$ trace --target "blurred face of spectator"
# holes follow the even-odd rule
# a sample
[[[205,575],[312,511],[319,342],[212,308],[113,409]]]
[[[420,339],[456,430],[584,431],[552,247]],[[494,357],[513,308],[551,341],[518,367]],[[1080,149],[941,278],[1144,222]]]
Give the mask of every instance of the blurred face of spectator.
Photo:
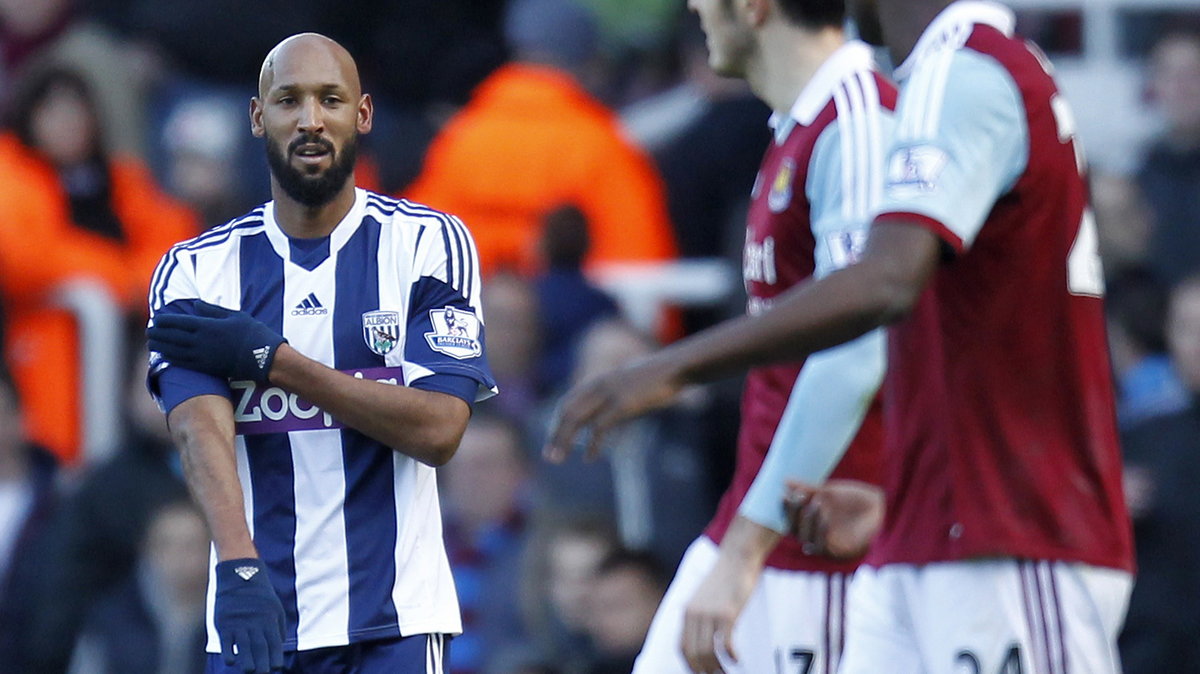
[[[145,551],[146,561],[155,571],[157,577],[165,582],[176,598],[185,601],[203,601],[208,575],[209,547],[209,535],[201,516],[194,508],[183,505],[171,505],[163,509],[152,521],[148,529]]]
[[[627,566],[613,569],[599,576],[595,581],[590,600],[591,612],[589,620],[589,631],[598,649],[606,655],[619,656],[636,654],[641,648],[663,593],[662,589],[637,568]]]
[[[1200,38],[1176,36],[1165,40],[1155,48],[1152,55],[1151,84],[1152,93],[1172,130],[1193,134],[1200,134]]]
[[[512,513],[517,505],[518,493],[526,478],[526,472],[518,436],[504,424],[488,420],[469,423],[453,460],[442,470],[446,487],[447,507],[469,526],[477,526],[502,520]]]
[[[501,379],[527,377],[532,374],[539,344],[539,331],[537,301],[532,288],[528,282],[511,274],[499,274],[490,278],[483,288],[484,302],[487,308],[486,319],[488,360],[495,375]]]
[[[586,627],[590,612],[589,601],[596,570],[605,557],[611,552],[611,545],[603,539],[566,534],[552,542],[549,550],[550,574],[550,599],[563,623],[574,630],[582,630]]]
[[[95,154],[98,142],[98,129],[96,116],[91,104],[80,91],[64,84],[57,84],[50,87],[33,109],[30,128],[32,144],[57,166],[70,166],[84,163]]]
[[[1152,216],[1140,190],[1134,181],[1124,176],[1110,175],[1095,176],[1092,187],[1093,207],[1097,223],[1101,256],[1106,267],[1115,268],[1134,265],[1144,259],[1151,229]]]
[[[274,181],[295,201],[312,209],[328,203],[344,188],[354,169],[359,134],[370,132],[373,107],[369,97],[362,94],[356,67],[348,54],[334,43],[314,35],[302,35],[283,42],[268,56],[260,82],[260,95],[252,100],[251,118],[253,135],[265,138],[268,159]]]
[[[588,331],[581,342],[576,370],[573,374],[573,379],[577,383],[618,369],[628,362],[651,352],[654,346],[648,338],[621,320],[611,320],[596,325]]]
[[[67,0],[0,0],[0,20],[11,34],[29,37],[40,35],[52,27],[54,23],[67,9]]]
[[[699,16],[706,40],[709,56],[708,62],[713,71],[726,77],[745,77],[748,62],[757,50],[753,31],[738,13],[732,0],[688,0],[688,7]]]
[[[1180,285],[1172,293],[1167,324],[1167,339],[1170,353],[1178,373],[1187,387],[1194,392],[1200,392],[1200,280],[1193,279]]]

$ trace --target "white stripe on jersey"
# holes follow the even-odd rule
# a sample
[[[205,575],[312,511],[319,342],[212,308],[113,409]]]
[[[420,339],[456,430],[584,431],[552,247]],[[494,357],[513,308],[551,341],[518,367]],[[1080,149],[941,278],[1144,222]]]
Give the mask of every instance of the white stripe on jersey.
[[[952,26],[947,32],[937,38],[937,43],[927,48],[920,56],[921,61],[929,60],[929,63],[913,69],[912,80],[904,89],[902,105],[912,110],[912,114],[907,113],[899,115],[901,122],[897,131],[897,141],[923,140],[935,137],[940,123],[950,69],[956,52],[965,44],[973,29],[973,24],[965,23]]]
[[[172,247],[164,256],[153,274],[150,287],[149,304],[152,314],[178,297],[169,297],[172,284],[177,282],[175,274],[181,270],[181,266],[188,254],[198,250],[227,244],[234,237],[243,236],[260,232],[265,228],[264,213],[265,207],[260,206],[241,218],[237,218]],[[190,275],[191,270],[182,269],[182,273]]]
[[[845,222],[865,222],[882,196],[883,137],[879,90],[871,73],[862,70],[832,92],[836,108],[841,153],[842,212]]]

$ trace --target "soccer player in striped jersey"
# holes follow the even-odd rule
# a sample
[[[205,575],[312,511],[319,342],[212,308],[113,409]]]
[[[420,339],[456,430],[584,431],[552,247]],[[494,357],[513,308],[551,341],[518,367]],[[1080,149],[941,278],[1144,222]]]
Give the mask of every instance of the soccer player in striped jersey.
[[[208,597],[208,672],[395,672],[406,674],[443,672],[447,637],[461,631],[457,601],[443,543],[434,469],[453,456],[474,402],[496,392],[485,360],[478,263],[473,242],[460,220],[427,208],[357,189],[352,180],[357,136],[371,130],[372,100],[362,93],[355,64],[341,45],[314,33],[285,39],[266,56],[250,114],[253,133],[265,139],[272,180],[272,201],[240,218],[171,248],[159,266],[151,287],[151,387],[165,411],[180,449],[189,486],[205,514],[214,540]]]
[[[1115,643],[1128,601],[1133,563],[1129,520],[1121,493],[1121,470],[1102,309],[1103,279],[1072,115],[1041,52],[1013,35],[1015,16],[1003,5],[975,0],[854,0],[849,4],[864,36],[884,41],[897,61],[901,89],[895,134],[887,154],[884,196],[860,262],[777,298],[776,311],[757,320],[727,324],[640,379],[638,390],[609,392],[599,430],[640,400],[742,365],[804,356],[889,322],[889,373],[884,393],[886,519],[851,590],[842,674],[967,672],[989,674],[1020,672],[1105,674],[1121,671]],[[875,527],[863,527],[826,488],[799,487],[799,516],[817,541],[850,536],[864,545]]]
[[[798,474],[815,481],[829,474],[874,483],[879,481],[880,420],[874,398],[884,372],[884,339],[878,331],[811,360],[751,369],[745,385],[735,473],[713,522],[688,551],[657,614],[635,668],[635,674],[674,674],[721,671],[718,650],[729,650],[739,672],[762,672],[833,669],[839,657],[845,589],[858,561],[809,555],[796,540],[784,538],[783,480],[746,495],[770,447],[807,453],[811,443],[834,442],[846,457]],[[710,65],[722,75],[742,77],[773,110],[774,139],[766,151],[753,191],[748,217],[743,269],[751,317],[769,318],[777,297],[810,277],[822,277],[853,262],[861,252],[870,213],[882,193],[882,155],[896,90],[874,71],[871,50],[862,42],[847,42],[843,34],[844,6],[840,0],[691,0],[707,37]],[[652,363],[570,392],[564,402],[563,425],[549,447],[551,458],[561,459],[570,439],[571,419],[594,404],[605,387],[624,387],[626,377],[638,380]],[[651,360],[664,362],[696,341],[686,340]],[[788,406],[791,430],[779,423]]]

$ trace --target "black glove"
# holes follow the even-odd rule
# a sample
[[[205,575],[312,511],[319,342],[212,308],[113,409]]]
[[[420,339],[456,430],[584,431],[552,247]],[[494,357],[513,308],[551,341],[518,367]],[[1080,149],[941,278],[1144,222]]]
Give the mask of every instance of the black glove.
[[[216,587],[214,607],[214,624],[219,637],[223,659],[226,665],[235,665],[247,673],[264,674],[283,667],[283,654],[282,645],[286,624],[284,609],[268,578],[265,567],[259,559],[248,558],[224,561],[217,564],[215,569]]]
[[[231,310],[199,300],[196,304],[197,315],[168,314],[155,317],[154,324],[147,331],[150,351],[160,352],[167,362],[198,372],[235,380],[252,380],[265,385],[278,348],[286,339],[245,312]]]

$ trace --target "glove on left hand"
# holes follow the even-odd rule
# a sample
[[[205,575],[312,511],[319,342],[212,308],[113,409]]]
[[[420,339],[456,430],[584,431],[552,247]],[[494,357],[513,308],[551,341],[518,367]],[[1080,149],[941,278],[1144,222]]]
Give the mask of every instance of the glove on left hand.
[[[269,384],[269,374],[279,346],[288,340],[245,312],[231,310],[204,302],[196,302],[197,315],[169,314],[156,317],[153,325],[147,331],[150,350],[159,352],[171,364],[215,376],[238,380],[252,380],[262,384]]]

